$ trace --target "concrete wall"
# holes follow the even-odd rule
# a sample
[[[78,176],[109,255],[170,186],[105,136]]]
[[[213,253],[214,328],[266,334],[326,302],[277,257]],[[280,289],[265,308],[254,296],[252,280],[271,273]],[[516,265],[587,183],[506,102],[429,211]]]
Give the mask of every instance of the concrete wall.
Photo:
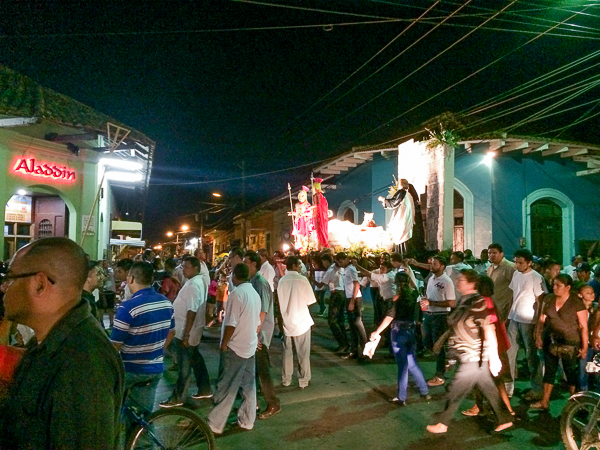
[[[559,156],[523,155],[519,152],[514,154],[500,154],[493,160],[490,168],[482,164],[483,156],[475,146],[472,154],[464,154],[456,158],[456,178],[463,182],[471,191],[475,198],[475,250],[479,251],[486,243],[497,242],[504,246],[506,256],[510,257],[520,245],[520,239],[526,237],[527,219],[524,209],[524,199],[541,190],[555,190],[567,197],[573,204],[573,229],[571,238],[563,237],[563,264],[567,264],[572,254],[580,251],[579,240],[598,240],[600,234],[598,228],[600,221],[600,198],[597,194],[600,183],[600,177],[596,175],[580,177],[576,176],[576,171],[586,169],[585,165]],[[526,241],[526,245],[529,249],[532,242]],[[488,233],[491,225],[491,239]]]

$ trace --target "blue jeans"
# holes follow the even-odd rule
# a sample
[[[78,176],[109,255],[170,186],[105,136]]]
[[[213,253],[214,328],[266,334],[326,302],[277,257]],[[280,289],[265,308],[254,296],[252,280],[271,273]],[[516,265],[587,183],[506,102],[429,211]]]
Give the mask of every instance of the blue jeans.
[[[153,411],[156,391],[163,374],[162,373],[150,374],[140,374],[129,372],[125,372],[125,391],[129,390],[128,396],[125,400],[125,405],[130,406],[140,407],[146,417]],[[128,436],[130,429],[136,424],[133,424],[126,415],[124,418]]]
[[[208,415],[208,423],[213,432],[219,434],[223,433],[229,416],[239,391],[242,398],[242,402],[237,412],[238,424],[245,429],[252,429],[256,416],[255,356],[248,358],[242,358],[230,350],[221,353],[221,370],[217,384],[217,390],[214,399],[215,405]]]
[[[401,401],[407,401],[408,379],[409,372],[413,377],[420,391],[421,395],[428,395],[428,387],[421,370],[416,362],[415,354],[416,344],[414,324],[406,325],[393,320],[391,330],[391,341],[392,349],[398,369],[398,399]]]
[[[590,388],[589,384],[590,376],[585,370],[587,363],[592,361],[594,355],[594,351],[590,346],[584,360],[579,359],[580,369],[579,386],[579,390],[586,391]],[[594,376],[596,375],[591,375]]]
[[[507,333],[510,343],[510,347],[507,354],[509,360],[510,372],[512,382],[508,383],[506,387],[508,394],[512,395],[514,391],[514,384],[516,371],[517,357],[519,349],[519,336],[524,343],[527,362],[530,375],[531,385],[532,389],[536,391],[541,391],[542,387],[542,379],[540,367],[540,361],[535,343],[533,334],[535,328],[535,324],[522,323],[510,320],[507,329]]]
[[[425,313],[423,319],[423,325],[425,334],[423,339],[425,348],[431,350],[436,341],[441,337],[448,328],[447,319],[448,315],[444,313],[437,313],[435,314]],[[444,378],[446,358],[445,346],[443,346],[437,357],[436,364],[436,377]]]
[[[183,341],[176,338],[172,341],[171,349],[175,352],[178,365],[178,379],[170,400],[177,401],[185,401],[192,371],[194,372],[199,393],[207,394],[211,392],[209,375],[204,360],[197,347],[193,346],[187,347],[183,346]]]

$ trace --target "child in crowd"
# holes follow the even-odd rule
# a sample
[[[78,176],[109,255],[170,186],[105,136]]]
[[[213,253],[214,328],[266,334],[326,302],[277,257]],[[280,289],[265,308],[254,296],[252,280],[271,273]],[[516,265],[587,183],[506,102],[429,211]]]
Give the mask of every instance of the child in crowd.
[[[590,332],[588,351],[585,359],[580,360],[580,383],[579,390],[588,390],[590,387],[590,382],[594,383],[593,376],[586,372],[586,364],[591,361],[594,355],[594,351],[592,343],[593,341],[593,331],[599,318],[597,312],[598,310],[595,311],[592,303],[595,298],[593,287],[587,284],[582,284],[578,290],[578,296],[582,301],[588,312],[588,329]]]

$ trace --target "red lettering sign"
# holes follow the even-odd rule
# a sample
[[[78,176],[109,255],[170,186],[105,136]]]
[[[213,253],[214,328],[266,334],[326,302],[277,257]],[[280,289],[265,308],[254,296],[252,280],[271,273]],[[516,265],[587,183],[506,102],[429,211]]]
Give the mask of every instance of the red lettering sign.
[[[41,177],[53,180],[58,182],[69,183],[76,181],[76,174],[75,170],[65,166],[44,162],[36,162],[35,157],[19,157],[13,167],[12,172],[16,174],[28,177]]]

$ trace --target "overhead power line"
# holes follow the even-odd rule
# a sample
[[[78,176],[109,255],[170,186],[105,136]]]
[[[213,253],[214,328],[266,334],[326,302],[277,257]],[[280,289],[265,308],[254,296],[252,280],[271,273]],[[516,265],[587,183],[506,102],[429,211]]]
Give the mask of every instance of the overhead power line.
[[[412,111],[436,98],[483,71],[513,53],[514,53],[527,45],[543,36],[549,31],[557,27],[559,25],[555,25],[519,46],[484,66],[455,83],[418,104],[391,119],[359,137],[359,139],[368,135],[387,125]],[[569,20],[575,16],[575,14],[560,22],[563,23]],[[450,47],[444,51],[445,53]],[[451,45],[456,45],[457,42]]]
[[[337,120],[333,123],[314,134],[311,137],[327,130],[338,123],[346,119],[366,106],[395,88],[404,81],[441,56],[464,40],[476,31],[482,26],[492,20],[507,9],[514,5],[517,0],[512,0],[509,4],[504,7],[495,14],[484,21],[474,29],[470,31],[424,63],[397,82],[362,105],[356,108],[342,118]],[[361,138],[371,133],[395,120],[401,116],[397,116],[384,124],[361,136]],[[459,7],[458,11],[470,3],[471,0],[468,0],[463,6]]]
[[[286,168],[272,171],[255,174],[248,175],[237,177],[228,178],[213,180],[190,182],[157,183],[150,183],[150,185],[155,186],[163,186],[186,185],[199,185],[208,184],[219,183],[238,180],[257,177],[294,170],[305,167],[313,166],[317,164],[331,160],[331,158],[314,161],[309,163]]]
[[[365,67],[386,49],[409,30],[414,25],[442,1],[438,0],[429,8],[416,19],[411,21],[411,23],[383,47],[357,69],[326,94],[320,98],[302,113],[295,118],[286,128],[290,126],[323,101]],[[336,102],[355,89],[379,71],[385,67],[407,50],[406,49],[398,55],[353,88],[319,111],[317,114],[332,105]]]

